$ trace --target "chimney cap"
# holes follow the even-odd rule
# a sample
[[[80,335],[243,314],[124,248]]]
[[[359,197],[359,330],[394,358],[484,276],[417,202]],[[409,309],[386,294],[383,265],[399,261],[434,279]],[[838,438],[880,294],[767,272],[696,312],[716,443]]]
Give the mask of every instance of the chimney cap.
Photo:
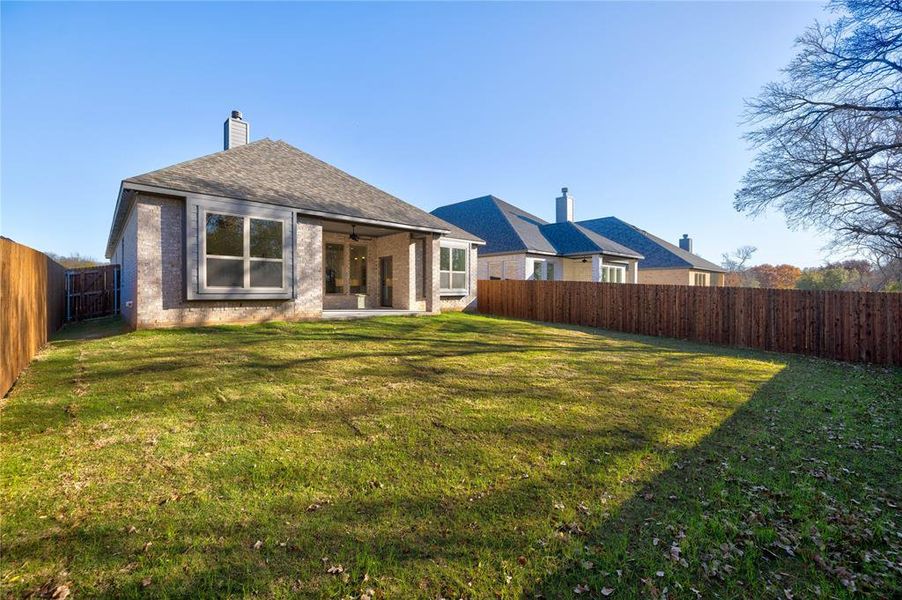
[[[241,120],[242,118],[242,114],[240,111],[236,110],[232,110],[231,113],[231,118]]]
[[[688,239],[689,237],[689,235],[685,233],[683,235],[683,239]]]
[[[562,187],[561,189],[562,193],[567,194],[568,192],[568,187]]]

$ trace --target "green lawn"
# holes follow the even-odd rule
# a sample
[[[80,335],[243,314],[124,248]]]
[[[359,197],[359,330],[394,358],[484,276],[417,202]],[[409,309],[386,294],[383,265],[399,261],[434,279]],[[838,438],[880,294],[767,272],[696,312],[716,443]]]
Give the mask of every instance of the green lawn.
[[[2,405],[1,503],[2,593],[13,596],[71,591],[73,596],[218,596],[398,598],[643,597],[843,597],[861,593],[885,597],[902,594],[902,371],[452,313],[438,317],[145,331],[90,340],[62,339],[37,358]]]

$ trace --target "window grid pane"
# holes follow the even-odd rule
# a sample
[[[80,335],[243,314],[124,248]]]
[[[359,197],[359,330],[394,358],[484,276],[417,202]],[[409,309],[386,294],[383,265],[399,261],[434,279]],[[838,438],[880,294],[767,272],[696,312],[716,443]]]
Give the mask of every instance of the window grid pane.
[[[340,244],[326,244],[326,252],[324,273],[326,293],[344,293],[344,246]]]
[[[466,269],[466,251],[461,248],[452,248],[452,266],[451,270],[458,272],[464,272]]]
[[[274,260],[250,260],[250,287],[282,288],[283,262]]]
[[[206,219],[206,251],[208,255],[244,257],[244,218],[222,214],[208,213]]]
[[[244,262],[242,258],[235,259],[221,258],[206,258],[206,285],[210,287],[217,287],[240,288],[244,288]]]
[[[252,218],[250,221],[250,258],[257,258],[281,259],[283,247],[282,222],[278,221],[257,219]]]
[[[364,246],[350,246],[350,292],[359,294],[366,293],[367,283],[367,248]]]

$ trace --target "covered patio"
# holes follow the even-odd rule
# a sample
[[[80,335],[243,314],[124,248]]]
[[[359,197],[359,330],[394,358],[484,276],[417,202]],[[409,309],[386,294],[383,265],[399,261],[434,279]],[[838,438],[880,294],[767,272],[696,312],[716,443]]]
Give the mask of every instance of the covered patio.
[[[391,314],[407,314],[430,313],[439,311],[437,288],[432,266],[438,260],[439,238],[434,232],[390,228],[381,225],[338,221],[323,221],[322,246],[322,300],[323,318],[338,319]]]

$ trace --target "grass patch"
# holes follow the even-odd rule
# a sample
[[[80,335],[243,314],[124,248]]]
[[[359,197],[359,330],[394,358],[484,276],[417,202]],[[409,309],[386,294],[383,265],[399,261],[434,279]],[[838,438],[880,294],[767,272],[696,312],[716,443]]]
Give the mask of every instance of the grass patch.
[[[143,331],[95,340],[70,332],[35,360],[3,405],[0,447],[2,588],[7,595],[52,593],[59,585],[91,597],[183,596],[513,598],[526,596],[641,597],[835,596],[900,594],[901,371],[453,313],[437,317]]]

